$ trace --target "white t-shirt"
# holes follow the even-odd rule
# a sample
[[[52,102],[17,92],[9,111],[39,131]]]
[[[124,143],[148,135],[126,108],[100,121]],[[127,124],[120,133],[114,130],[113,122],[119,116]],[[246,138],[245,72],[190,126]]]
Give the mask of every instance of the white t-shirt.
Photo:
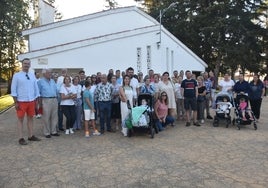
[[[135,89],[139,88],[139,83],[137,79],[133,77],[130,82],[130,86],[132,87],[133,91],[133,98],[137,98],[137,90]]]
[[[228,89],[230,89],[235,85],[234,81],[230,79],[229,81],[222,80],[219,82],[219,86],[221,87],[223,92],[228,92]]]
[[[78,85],[73,85],[77,92],[75,93],[77,93],[77,97],[78,99],[81,98],[82,87],[79,83]]]
[[[60,93],[62,93],[66,95],[71,94],[77,94],[77,92],[74,86],[72,85],[68,87],[65,87],[65,84],[63,84],[60,89]],[[74,100],[72,99],[61,99],[60,105],[74,105]]]

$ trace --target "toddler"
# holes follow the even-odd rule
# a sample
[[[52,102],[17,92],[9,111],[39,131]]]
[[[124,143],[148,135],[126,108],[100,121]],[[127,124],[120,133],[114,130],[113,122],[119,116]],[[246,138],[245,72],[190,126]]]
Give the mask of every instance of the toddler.
[[[248,109],[248,105],[245,99],[243,98],[242,97],[239,101],[239,109],[241,110],[242,114],[242,119],[243,121],[247,121],[245,114],[246,112],[250,112],[248,114],[250,118],[248,119],[253,120],[254,120],[251,113],[249,107]]]
[[[220,113],[224,113],[226,118],[227,116],[228,118],[228,114],[229,114],[231,107],[232,109],[232,105],[229,101],[228,103],[228,99],[225,97],[223,97],[223,102],[218,102],[217,105],[217,112]]]

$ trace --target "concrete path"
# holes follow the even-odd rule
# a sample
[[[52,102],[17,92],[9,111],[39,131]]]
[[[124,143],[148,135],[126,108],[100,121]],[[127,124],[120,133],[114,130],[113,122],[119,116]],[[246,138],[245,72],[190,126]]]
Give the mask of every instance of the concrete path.
[[[226,128],[222,125],[216,128],[212,127],[212,121],[207,121],[202,127],[185,127],[185,122],[176,122],[176,127],[170,127],[151,139],[146,134],[139,134],[130,138],[123,137],[120,132],[110,133],[100,136],[92,136],[87,140],[80,130],[73,135],[65,135],[61,133],[61,137],[44,138],[42,134],[42,120],[35,120],[35,135],[42,138],[42,142],[32,142],[25,146],[20,146],[17,139],[15,110],[12,108],[0,116],[0,188],[43,187],[53,188],[90,187],[116,187],[120,188],[161,187],[165,188],[172,187],[235,188],[268,188],[268,97],[263,100],[262,116],[256,132],[252,126],[246,126],[239,131],[233,126]]]

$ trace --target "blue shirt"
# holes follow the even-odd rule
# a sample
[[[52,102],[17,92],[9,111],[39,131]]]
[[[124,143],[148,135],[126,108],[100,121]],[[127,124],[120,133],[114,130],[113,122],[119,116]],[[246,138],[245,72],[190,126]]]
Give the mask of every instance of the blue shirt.
[[[238,93],[242,92],[247,93],[249,93],[250,89],[249,83],[247,81],[243,80],[242,82],[239,81],[235,83],[233,90],[234,92]]]
[[[154,87],[151,85],[150,84],[148,88],[146,85],[143,85],[141,88],[140,92],[142,93],[154,95],[155,91]]]
[[[43,97],[57,97],[57,86],[54,80],[52,79],[49,80],[45,78],[41,78],[37,83],[38,83],[39,90],[40,92],[40,96]]]
[[[37,86],[37,81],[34,74],[29,72],[28,73],[21,71],[19,72],[14,74],[12,81],[11,88],[11,96],[16,97],[17,97],[17,101],[24,102],[28,102],[33,101],[40,96],[39,91],[38,84]]]
[[[206,88],[206,92],[207,94],[211,92],[212,84],[211,80],[209,78],[205,80],[204,79],[204,84]]]
[[[250,85],[249,98],[252,100],[256,100],[261,99],[264,86],[264,85],[261,81],[259,82],[255,85],[253,81],[248,85]]]
[[[116,79],[117,85],[118,83],[121,87],[123,81],[124,80],[120,77]]]
[[[87,103],[86,100],[86,98],[88,98],[90,102],[94,109],[94,99],[91,92],[87,89],[85,91],[84,89],[83,95],[83,99],[84,109],[86,110],[90,109],[90,108]]]

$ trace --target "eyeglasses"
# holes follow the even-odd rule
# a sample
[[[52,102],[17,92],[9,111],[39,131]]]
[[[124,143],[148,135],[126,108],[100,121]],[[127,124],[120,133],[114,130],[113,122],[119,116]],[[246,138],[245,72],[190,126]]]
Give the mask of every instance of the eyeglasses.
[[[26,75],[25,75],[28,80],[30,80],[30,79],[27,73]]]

